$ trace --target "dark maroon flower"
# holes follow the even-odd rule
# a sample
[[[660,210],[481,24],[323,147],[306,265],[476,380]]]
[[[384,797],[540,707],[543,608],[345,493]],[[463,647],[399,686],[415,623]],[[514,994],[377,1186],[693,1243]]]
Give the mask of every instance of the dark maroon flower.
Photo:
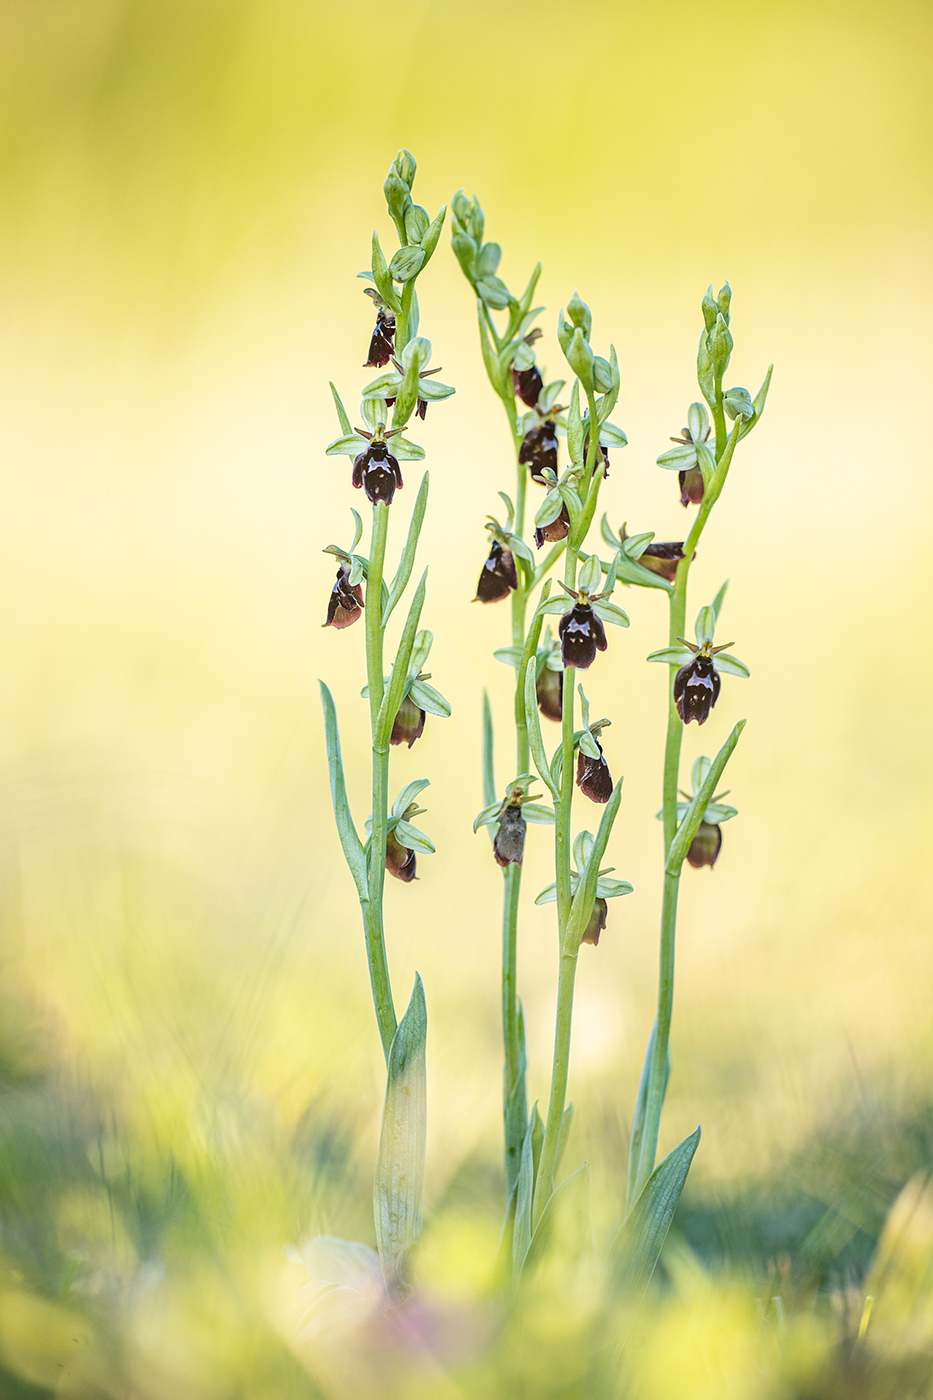
[[[408,883],[416,878],[416,853],[402,845],[396,838],[392,831],[387,835],[386,846],[386,871],[401,881]]]
[[[692,868],[700,868],[704,866],[712,867],[718,858],[722,844],[722,833],[720,825],[702,821],[687,852],[687,859]]]
[[[704,485],[702,473],[699,467],[692,467],[685,471],[679,471],[679,481],[681,492],[681,503],[685,508],[691,504],[697,505],[702,502],[704,495]]]
[[[425,711],[416,705],[410,696],[406,696],[403,700],[395,719],[390,737],[390,744],[395,745],[407,743],[410,748],[413,744],[423,733],[425,722]]]
[[[398,461],[389,451],[387,442],[381,438],[373,438],[368,447],[355,458],[352,477],[352,486],[364,489],[367,499],[374,504],[380,501],[391,504],[396,490],[403,487],[403,481]]]
[[[500,866],[504,867],[510,864],[521,865],[526,832],[526,822],[522,814],[521,800],[504,806],[497,823],[497,830],[493,845],[495,859]]]
[[[363,367],[384,367],[394,355],[394,341],[396,329],[396,320],[394,314],[383,305],[377,305],[377,318],[370,345],[368,358]],[[371,289],[366,289],[372,294]]]
[[[583,933],[581,941],[593,945],[598,945],[600,934],[606,926],[607,918],[607,900],[601,897],[596,897],[590,919]]]
[[[553,670],[545,664],[536,682],[536,696],[539,709],[544,716],[555,721],[562,721],[563,672]]]
[[[613,784],[607,762],[604,757],[602,747],[594,733],[592,736],[599,750],[599,758],[594,758],[579,748],[578,755],[576,781],[579,788],[586,796],[596,803],[601,804],[607,803],[613,792]]]
[[[683,551],[683,542],[650,543],[639,557],[638,562],[644,567],[670,582],[674,582],[678,563],[685,557]]]
[[[519,454],[519,463],[529,466],[532,480],[539,484],[547,484],[543,473],[547,468],[557,474],[558,450],[557,433],[555,423],[549,419],[529,430],[524,437]]]
[[[360,618],[364,603],[361,584],[353,585],[349,584],[350,570],[343,564],[338,570],[335,583],[328,604],[326,626],[332,626],[339,630],[348,627]]]
[[[558,631],[562,646],[562,659],[565,669],[586,669],[594,662],[597,651],[605,651],[607,647],[606,635],[602,621],[593,610],[588,599],[581,596],[574,603],[570,610],[561,616]]]
[[[709,648],[701,648],[692,660],[680,667],[674,679],[673,694],[678,713],[685,725],[695,720],[700,726],[706,722],[720,692],[721,680]]]
[[[535,527],[535,543],[537,548],[541,548],[544,542],[556,542],[566,538],[569,534],[570,522],[567,506],[564,502],[560,513],[554,520],[544,527]]]
[[[517,571],[514,554],[493,538],[488,558],[485,563],[478,582],[476,595],[473,601],[488,603],[499,601],[507,597],[518,585]]]
[[[544,386],[540,371],[535,363],[527,369],[523,370],[512,369],[511,374],[515,394],[527,407],[534,408],[537,404]]]

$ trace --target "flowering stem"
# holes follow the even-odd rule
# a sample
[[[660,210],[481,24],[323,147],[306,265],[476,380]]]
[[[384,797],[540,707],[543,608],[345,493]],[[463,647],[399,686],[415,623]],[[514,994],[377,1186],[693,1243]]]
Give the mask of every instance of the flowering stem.
[[[669,1071],[669,1047],[673,1005],[677,906],[680,870],[675,874],[665,871],[662,909],[657,1013],[646,1057],[645,1072],[646,1093],[637,1110],[633,1124],[629,1166],[627,1206],[630,1210],[654,1168],[660,1124]],[[688,575],[693,556],[710,514],[724,487],[739,434],[739,419],[727,441],[724,428],[717,427],[717,470],[704,495],[677,567],[674,588],[669,597],[669,646],[674,648],[685,634]],[[674,702],[673,687],[678,668],[674,663],[669,668],[669,706],[663,777],[664,854],[666,863],[677,828],[677,801],[683,725]],[[722,417],[721,381],[717,383],[717,403]]]
[[[554,1049],[550,1095],[534,1202],[534,1218],[538,1219],[553,1191],[569,1072],[573,1003],[579,939],[571,937],[571,820],[573,785],[575,670],[569,667],[564,673],[562,697],[562,754],[559,799],[556,804],[555,839],[556,887],[560,956]],[[568,536],[566,544],[564,584],[571,589],[576,586],[576,571],[580,547],[595,509],[601,471],[597,464],[599,455],[598,429],[594,426],[591,432],[586,465],[587,506],[582,520],[575,523]],[[589,393],[590,424],[597,425],[595,396]]]
[[[383,636],[382,597],[384,563],[388,529],[389,507],[384,501],[373,505],[373,527],[365,598],[366,658],[373,744],[372,769],[372,830],[369,847],[368,876],[368,898],[363,907],[365,938],[373,999],[383,1050],[387,1060],[397,1025],[386,955],[383,922],[383,897],[387,840],[389,755],[387,743],[377,744],[377,718],[383,697]]]

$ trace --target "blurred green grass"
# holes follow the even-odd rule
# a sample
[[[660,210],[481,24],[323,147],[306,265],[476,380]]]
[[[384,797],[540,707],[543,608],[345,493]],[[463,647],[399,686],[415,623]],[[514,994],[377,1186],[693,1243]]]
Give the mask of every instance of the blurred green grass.
[[[291,1],[7,0],[0,10],[0,357],[4,434],[0,488],[0,972],[0,1347],[5,1393],[174,1396],[341,1393],[347,1378],[312,1381],[281,1338],[282,1244],[321,1231],[369,1241],[368,1200],[381,1072],[355,910],[327,809],[316,676],[338,694],[356,812],[366,803],[359,647],[320,629],[332,570],[319,549],[348,530],[348,474],[322,454],[334,430],[327,378],[352,402],[369,326],[358,284],[389,158],[404,143],[420,158],[417,196],[433,208],[461,184],[478,191],[514,282],[543,258],[547,362],[555,370],[554,315],[576,285],[593,307],[597,338],[619,346],[628,447],[606,486],[611,520],[674,538],[684,518],[654,458],[685,417],[702,289],[728,275],[735,289],[736,379],[754,388],[773,359],[773,396],[697,561],[697,606],[730,576],[724,621],[754,679],[728,685],[699,747],[709,752],[739,714],[750,720],[731,778],[737,807],[720,864],[685,890],[667,1147],[702,1120],[704,1133],[666,1270],[623,1383],[636,1395],[927,1395],[930,1343],[910,1311],[930,1295],[918,1263],[870,1354],[852,1349],[869,1261],[898,1192],[931,1161],[928,645],[930,452],[924,413],[930,370],[930,8],[917,4],[575,6],[309,6]],[[550,1277],[492,1342],[482,1321],[498,1224],[497,872],[468,827],[479,804],[479,691],[490,684],[499,727],[508,720],[508,677],[488,660],[504,631],[497,611],[470,608],[487,508],[511,477],[506,438],[481,375],[471,307],[454,260],[440,253],[424,289],[423,324],[458,395],[424,426],[434,490],[426,537],[435,674],[456,714],[394,763],[399,782],[430,774],[428,827],[439,845],[414,888],[387,892],[396,992],[420,969],[430,1000],[429,1216],[423,1276],[474,1350],[404,1380],[409,1392],[613,1394],[607,1372],[589,1373],[596,1287],[584,1261],[566,1264],[580,1297]],[[591,1161],[597,1233],[618,1216],[630,1110],[654,993],[663,678],[641,662],[665,631],[659,598],[631,598],[632,625],[593,672],[593,705],[614,717],[606,754],[627,785],[612,861],[637,888],[581,971],[573,1069],[574,1161]],[[549,877],[543,839],[530,850],[520,978],[530,1026],[533,1095],[546,1092],[554,977],[551,917],[530,902]]]

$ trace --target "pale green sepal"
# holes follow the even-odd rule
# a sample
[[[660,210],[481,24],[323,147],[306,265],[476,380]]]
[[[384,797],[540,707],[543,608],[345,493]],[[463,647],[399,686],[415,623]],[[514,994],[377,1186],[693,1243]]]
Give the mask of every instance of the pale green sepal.
[[[490,824],[500,813],[502,809],[502,805],[501,801],[496,801],[483,808],[475,819],[473,825],[473,829],[474,835],[480,826]]]
[[[709,823],[719,825],[738,815],[738,809],[730,805],[714,802],[709,804],[705,810],[703,820]]]
[[[628,440],[624,431],[614,424],[606,422],[601,426],[599,436],[599,444],[606,448],[625,448],[628,444]]]
[[[701,645],[713,642],[715,632],[716,616],[712,607],[707,605],[701,608],[696,618],[695,630],[697,642]]]
[[[522,648],[516,646],[514,647],[506,647],[497,649],[493,654],[494,658],[504,664],[517,668],[521,658],[522,652]]]
[[[691,444],[677,445],[657,457],[656,464],[661,467],[668,470],[687,470],[695,466],[697,462],[696,447]]]
[[[450,703],[432,686],[423,681],[415,679],[409,689],[409,696],[416,705],[427,713],[444,718],[450,717],[452,713]]]
[[[407,236],[410,243],[416,243],[420,245],[430,225],[430,220],[426,210],[420,206],[412,204],[405,210],[404,223]]]
[[[429,838],[422,831],[406,820],[400,819],[397,823],[394,834],[398,842],[406,848],[421,854],[434,854],[436,848]]]
[[[617,1339],[620,1346],[624,1345],[636,1312],[645,1294],[665,1241],[700,1139],[701,1131],[699,1127],[662,1161],[649,1178],[614,1240],[610,1253],[610,1264],[614,1291],[624,1296],[626,1303],[622,1333]]]
[[[626,555],[620,551],[618,556],[617,571],[618,580],[627,585],[631,585],[658,589],[662,591],[673,592],[674,585],[645,567],[628,559]]]
[[[594,837],[588,830],[581,830],[573,841],[573,852],[578,871],[582,874],[592,857],[594,846]]]
[[[442,205],[438,213],[431,222],[427,230],[419,241],[425,253],[425,265],[433,254],[437,245],[445,220],[447,209],[447,205]]]
[[[555,815],[553,809],[545,805],[534,802],[524,802],[522,806],[522,815],[527,822],[539,824],[555,824]]]
[[[391,811],[392,815],[400,818],[418,795],[430,784],[430,780],[420,779],[411,782],[401,791],[392,805]]]
[[[627,627],[631,624],[628,615],[616,605],[605,600],[601,600],[593,604],[593,610],[604,621],[623,627]]]
[[[578,744],[578,748],[595,760],[600,759],[600,752],[595,740],[588,730],[582,732]]]
[[[388,1294],[397,1299],[409,1292],[411,1257],[421,1237],[426,1137],[426,1090],[425,1049],[427,1025],[423,986],[417,973],[410,1002],[393,1038],[388,1057],[387,1087],[374,1184],[374,1213],[377,1244]]]
[[[356,433],[349,433],[331,442],[325,450],[325,455],[344,455],[354,458],[369,446],[368,441]]]
[[[728,653],[720,653],[714,657],[714,664],[717,670],[722,673],[741,678],[750,678],[750,670],[745,663]]]
[[[544,501],[535,516],[534,522],[537,527],[544,528],[549,525],[559,517],[564,507],[565,502],[558,488],[555,488],[547,494]]]
[[[633,887],[630,882],[612,879],[604,876],[598,876],[596,890],[596,896],[606,899],[625,896],[633,892]]]
[[[579,572],[577,585],[578,589],[592,595],[599,591],[602,578],[602,565],[597,555],[591,555],[586,559]]]
[[[539,893],[534,902],[536,906],[539,906],[556,901],[557,893],[556,883],[552,883]]]
[[[319,681],[325,724],[325,733],[331,792],[336,825],[343,852],[361,900],[368,901],[368,885],[365,855],[351,815],[347,795],[342,761],[336,712],[332,695],[325,683]]]
[[[748,390],[740,387],[734,387],[723,394],[723,406],[728,417],[733,420],[739,417],[749,420],[755,416],[755,408]]]
[[[425,456],[425,449],[402,436],[398,436],[389,439],[389,452],[400,461],[412,461],[423,460]]]
[[[688,430],[694,442],[704,441],[710,428],[710,421],[705,405],[697,402],[691,404],[688,410]]]
[[[569,598],[565,597],[557,597],[546,601],[539,604],[536,610],[536,617],[542,617],[546,615],[561,615],[570,610],[572,604]]]
[[[647,656],[646,661],[680,666],[691,660],[693,655],[686,647],[668,647],[652,653]]]

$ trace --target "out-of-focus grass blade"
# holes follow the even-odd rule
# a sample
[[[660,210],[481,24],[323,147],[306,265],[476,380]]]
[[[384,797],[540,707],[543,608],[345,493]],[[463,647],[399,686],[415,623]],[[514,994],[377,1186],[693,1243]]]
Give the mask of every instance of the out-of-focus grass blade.
[[[417,973],[410,1002],[392,1041],[388,1062],[388,1079],[374,1185],[374,1212],[377,1244],[389,1295],[399,1298],[409,1290],[410,1258],[421,1236],[426,1136],[426,1083],[425,1050],[427,1025],[423,985]]]
[[[624,1312],[626,1334],[651,1279],[678,1203],[702,1133],[699,1127],[679,1144],[658,1166],[649,1178],[613,1242],[610,1259],[614,1289],[625,1298],[627,1306]],[[624,1345],[625,1335],[618,1339]]]
[[[350,813],[345,784],[335,706],[331,693],[325,683],[319,682],[324,713],[326,742],[331,792],[336,824],[344,855],[362,901],[368,900],[368,890],[366,862],[362,846]]]
[[[532,1234],[531,1223],[535,1184],[544,1131],[536,1102],[530,1114],[523,1144],[517,1186],[513,1241],[513,1279],[517,1283],[531,1242]]]
[[[567,1232],[579,1243],[589,1232],[590,1196],[590,1177],[588,1164],[585,1163],[558,1186],[545,1205],[537,1224],[522,1266],[525,1271],[530,1271],[541,1261],[555,1232],[571,1221],[576,1221],[578,1226]]]

